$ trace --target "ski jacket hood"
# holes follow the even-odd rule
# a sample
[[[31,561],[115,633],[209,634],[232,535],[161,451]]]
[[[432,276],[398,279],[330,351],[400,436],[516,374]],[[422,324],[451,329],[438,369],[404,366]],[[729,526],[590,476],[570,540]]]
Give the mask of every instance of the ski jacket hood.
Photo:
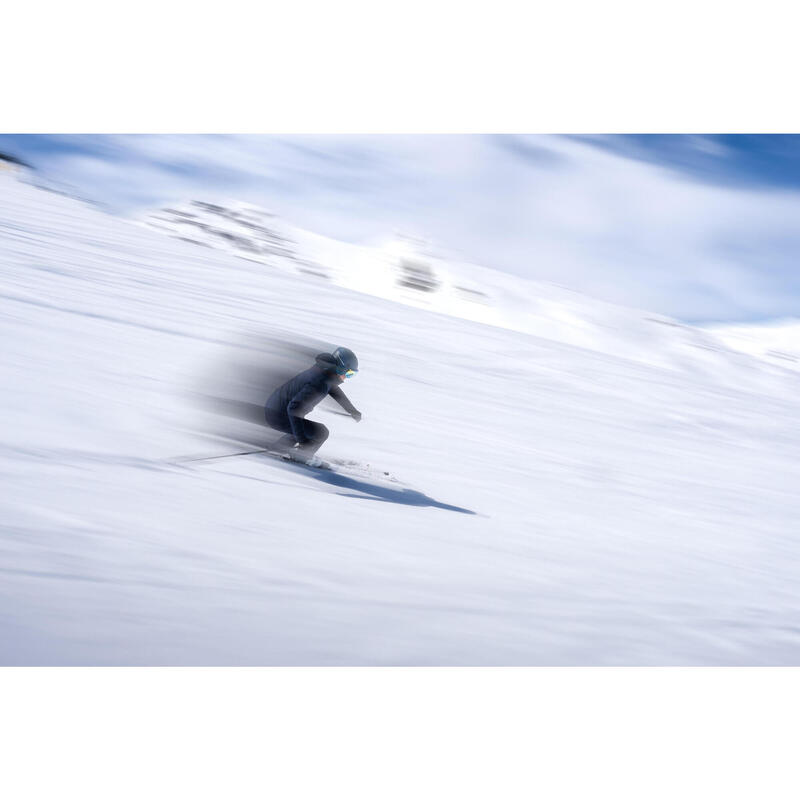
[[[321,369],[327,373],[332,373],[336,372],[337,364],[332,354],[326,353],[320,353],[315,358],[316,365]]]

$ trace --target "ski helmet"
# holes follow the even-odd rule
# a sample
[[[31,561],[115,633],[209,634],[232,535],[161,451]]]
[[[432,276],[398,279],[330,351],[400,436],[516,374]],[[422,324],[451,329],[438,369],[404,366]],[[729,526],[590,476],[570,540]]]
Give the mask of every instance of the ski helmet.
[[[337,374],[349,377],[358,371],[358,360],[354,353],[347,348],[339,347],[333,351],[332,355],[336,364],[336,370]]]

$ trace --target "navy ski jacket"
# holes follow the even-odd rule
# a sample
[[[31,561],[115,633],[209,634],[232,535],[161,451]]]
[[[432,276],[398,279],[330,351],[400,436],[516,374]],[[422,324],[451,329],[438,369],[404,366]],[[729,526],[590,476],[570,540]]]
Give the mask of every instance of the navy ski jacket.
[[[301,421],[319,402],[329,395],[339,403],[348,413],[353,414],[356,410],[339,386],[339,381],[334,371],[335,367],[332,357],[326,354],[317,355],[317,364],[300,373],[275,390],[266,402],[266,411],[282,418],[288,423],[297,441],[304,444],[308,439]]]

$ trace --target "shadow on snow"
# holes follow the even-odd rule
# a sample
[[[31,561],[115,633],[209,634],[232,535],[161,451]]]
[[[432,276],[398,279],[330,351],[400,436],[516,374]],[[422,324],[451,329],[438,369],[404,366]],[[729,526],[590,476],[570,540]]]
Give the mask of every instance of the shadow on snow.
[[[473,515],[477,512],[457,506],[439,502],[421,492],[406,488],[394,488],[361,480],[335,472],[305,468],[300,465],[295,465],[308,473],[311,477],[333,486],[361,493],[362,494],[338,493],[342,496],[423,507],[432,507],[455,512]]]

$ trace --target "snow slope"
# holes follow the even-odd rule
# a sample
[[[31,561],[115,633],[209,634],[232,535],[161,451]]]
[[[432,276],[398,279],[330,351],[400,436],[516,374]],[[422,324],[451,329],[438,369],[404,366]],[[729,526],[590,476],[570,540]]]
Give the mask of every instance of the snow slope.
[[[800,320],[790,319],[760,323],[732,325],[723,324],[709,326],[705,329],[731,349],[738,350],[763,359],[770,363],[790,369],[800,370]]]
[[[0,178],[0,382],[0,472],[0,664],[800,664],[799,542],[800,430],[797,407],[800,375],[718,345],[710,336],[662,318],[600,304],[573,293],[541,297],[500,275],[479,274],[490,298],[487,325],[423,298],[400,303],[317,275],[269,265],[173,238],[8,178]],[[352,346],[363,368],[344,388],[365,418],[357,425],[326,402],[312,415],[332,429],[324,455],[371,465],[344,475],[316,472],[255,456],[185,463],[175,456],[233,452],[241,445],[218,437],[221,418],[197,402],[197,390],[238,398],[237,383],[219,365],[277,357],[276,341],[309,340]],[[252,424],[239,440],[253,443],[263,434]],[[319,263],[332,275],[349,259],[323,261]]]
[[[641,313],[589,298],[561,286],[525,280],[505,273],[435,255],[426,243],[404,236],[394,236],[374,245],[357,245],[328,238],[293,226],[263,209],[246,203],[192,201],[141,214],[138,222],[194,244],[223,251],[264,265],[271,270],[287,272],[412,306],[509,329],[655,365],[680,368],[717,369],[722,362],[746,363],[714,336],[655,313]],[[725,350],[726,358],[715,355]]]

